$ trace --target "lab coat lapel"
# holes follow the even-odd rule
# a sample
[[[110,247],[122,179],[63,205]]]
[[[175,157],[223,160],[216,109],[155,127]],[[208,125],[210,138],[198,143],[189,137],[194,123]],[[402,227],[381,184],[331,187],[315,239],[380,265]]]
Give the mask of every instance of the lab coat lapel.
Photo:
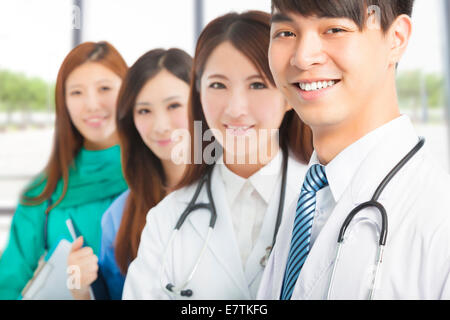
[[[285,230],[286,232],[277,236],[277,242],[284,245],[280,246],[277,244],[275,245],[275,249],[272,253],[271,262],[268,266],[272,275],[273,279],[271,282],[272,289],[271,291],[273,295],[269,299],[279,299],[281,292],[288,256],[290,248],[290,243],[292,235],[292,228],[294,221],[296,204],[299,196],[299,192],[297,192],[295,202],[294,200],[288,208],[288,210],[280,227],[280,230]],[[284,228],[285,223],[288,227]]]
[[[267,264],[263,282],[260,284],[265,286],[265,288],[260,288],[265,292],[267,288],[271,288],[266,292],[271,292],[269,296],[263,296],[262,299],[278,299],[280,295],[284,274],[285,267],[289,250],[289,245],[282,245],[290,242],[293,220],[295,216],[295,210],[302,184],[308,168],[308,166],[300,163],[293,159],[291,154],[288,164],[288,169],[286,193],[285,203],[282,220],[280,227],[280,231],[277,236],[277,242],[273,251]],[[278,210],[278,203],[279,197],[277,197],[276,206],[276,210]],[[271,227],[274,228],[274,221]]]
[[[256,243],[247,260],[245,270],[245,276],[248,282],[249,286],[252,286],[258,275],[264,271],[264,269],[261,264],[261,259],[265,256],[267,248],[272,245],[273,238],[273,234],[276,218],[278,208],[279,194],[273,194],[265,215],[262,227]],[[276,184],[279,188],[280,183]]]
[[[266,212],[261,230],[254,248],[251,253],[246,263],[245,274],[250,287],[254,282],[264,270],[260,263],[263,257],[265,256],[267,248],[272,245],[280,199],[281,179],[281,173],[272,195]],[[295,162],[292,157],[288,157],[288,166],[285,197],[284,202],[284,207],[282,219],[284,215],[289,214],[288,210],[296,200],[297,194],[300,189],[304,173],[306,170],[306,166]]]
[[[293,299],[306,299],[313,298],[322,299],[326,298],[326,289],[328,285],[336,253],[337,241],[340,229],[345,219],[353,208],[371,199],[378,186],[385,177],[414,146],[418,142],[418,138],[411,125],[400,130],[396,126],[387,131],[359,167],[349,186],[344,193],[318,236],[310,253],[303,267],[293,293]],[[382,204],[390,194],[389,187],[395,188],[395,178],[392,184],[388,185],[379,200]],[[349,279],[348,285],[361,285],[357,279]],[[372,209],[361,211],[361,217],[365,217],[369,211],[376,212]],[[401,171],[398,176],[402,175]]]
[[[301,299],[299,300],[309,299],[312,291],[320,280],[327,277],[332,267],[336,251],[336,245],[341,224],[353,207],[349,193],[345,192],[342,197],[341,201],[339,201],[331,215],[316,239],[314,245],[307,258],[302,268],[292,296],[293,299]],[[326,299],[326,292],[323,292],[323,296],[317,298],[319,299]],[[285,259],[287,260],[289,250],[287,250]]]
[[[211,252],[218,261],[221,266],[226,270],[236,285],[249,300],[250,296],[244,273],[237,243],[234,235],[234,231],[229,211],[229,207],[226,200],[224,186],[217,165],[212,173],[211,190],[217,213],[217,221],[208,244]],[[210,216],[206,211],[201,213],[199,209],[199,214],[190,215],[187,220],[203,239],[206,240],[207,228],[209,224]],[[199,202],[208,203],[208,199],[206,191],[206,186],[204,186],[197,201]],[[184,199],[186,205],[191,199]]]

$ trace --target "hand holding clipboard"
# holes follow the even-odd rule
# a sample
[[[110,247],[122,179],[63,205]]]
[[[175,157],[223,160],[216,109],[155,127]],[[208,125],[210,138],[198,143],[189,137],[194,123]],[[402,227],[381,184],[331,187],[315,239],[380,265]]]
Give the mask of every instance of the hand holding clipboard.
[[[74,245],[82,246],[82,237],[81,240],[81,245],[76,243],[72,243],[65,239],[60,240],[54,249],[45,254],[40,260],[39,265],[34,274],[32,279],[28,283],[22,292],[22,299],[27,300],[73,300],[73,296],[70,289],[74,282],[77,283],[78,280],[72,281],[71,277],[79,277],[80,273],[75,272],[73,275],[67,274],[71,269],[68,264],[68,259]],[[76,234],[71,219],[67,219],[66,224],[73,239],[76,239]],[[92,289],[89,286],[88,291],[89,295],[87,298],[93,299]]]
[[[75,280],[76,288],[71,288],[71,292],[74,298],[78,300],[90,300],[94,299],[94,295],[90,285],[97,279],[98,265],[98,259],[91,248],[87,247],[82,248],[84,240],[82,236],[77,237],[72,221],[70,219],[65,222],[73,239],[73,242],[68,257],[68,265],[79,278]]]
[[[66,239],[62,239],[58,243],[52,250],[42,256],[32,278],[25,287],[22,292],[22,299],[27,300],[72,300],[73,297],[69,288],[70,286],[70,280],[68,277],[68,258],[71,251],[72,244]],[[72,222],[69,218],[66,222],[66,224],[73,238],[75,233]]]

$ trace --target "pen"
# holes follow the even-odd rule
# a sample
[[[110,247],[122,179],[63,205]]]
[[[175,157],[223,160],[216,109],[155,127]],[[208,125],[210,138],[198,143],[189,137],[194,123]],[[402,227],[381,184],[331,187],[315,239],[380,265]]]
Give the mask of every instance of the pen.
[[[66,225],[74,241],[77,239],[77,235],[76,235],[72,220],[70,218],[66,220]],[[94,296],[93,292],[92,287],[89,287],[89,289],[91,300],[94,300]]]
[[[66,222],[67,227],[73,239],[74,242],[77,238],[77,235],[76,235],[74,227],[71,219],[67,219]]]

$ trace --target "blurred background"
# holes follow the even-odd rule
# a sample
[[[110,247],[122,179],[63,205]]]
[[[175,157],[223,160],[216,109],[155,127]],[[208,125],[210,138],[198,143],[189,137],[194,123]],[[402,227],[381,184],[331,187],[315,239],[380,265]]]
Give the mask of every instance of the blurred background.
[[[193,54],[197,37],[203,26],[216,17],[230,11],[240,12],[252,9],[270,12],[270,0],[167,0],[163,1],[149,0],[0,0],[0,256],[7,240],[11,221],[20,193],[33,176],[43,169],[50,155],[54,120],[54,88],[58,70],[66,54],[79,42],[107,40],[117,48],[130,66],[137,58],[150,49],[177,47]],[[410,115],[419,133],[427,138],[427,144],[444,169],[450,171],[450,133],[449,124],[450,112],[447,96],[450,86],[448,79],[449,68],[448,41],[450,36],[448,18],[450,5],[448,0],[416,0],[415,10],[413,15],[414,31],[409,47],[398,69],[398,91],[402,113]]]

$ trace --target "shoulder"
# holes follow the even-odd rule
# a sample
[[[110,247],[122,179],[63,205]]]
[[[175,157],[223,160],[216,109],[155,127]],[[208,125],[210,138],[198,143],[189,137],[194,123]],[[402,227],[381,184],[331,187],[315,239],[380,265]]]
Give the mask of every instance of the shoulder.
[[[442,216],[449,220],[450,220],[450,174],[446,171],[435,162],[430,162],[429,176],[424,176],[422,180],[426,182],[422,188],[423,192],[427,194],[430,201],[427,203],[433,202],[433,207],[435,207],[437,212],[440,212]],[[449,234],[450,236],[450,230],[448,230]]]
[[[130,193],[129,189],[125,191],[114,200],[108,208],[103,215],[102,220],[102,226],[103,228],[112,223],[116,225],[120,225],[120,222],[122,218],[124,208],[127,200]]]
[[[174,229],[180,217],[188,205],[190,199],[195,191],[195,187],[189,186],[174,191],[168,195],[155,206],[148,211],[146,218],[146,223],[142,233],[140,247],[151,245],[157,245],[157,243],[166,243],[170,234]]]
[[[421,162],[418,170],[413,173],[417,178],[416,188],[420,190],[424,196],[422,200],[430,200],[430,198],[435,199],[429,202],[435,202],[448,209],[450,205],[450,175],[447,170],[442,167],[430,154],[426,154]]]
[[[30,183],[26,186],[23,193],[22,192],[22,196],[29,197],[35,197],[41,194],[43,191],[47,183],[47,177],[44,173],[40,173],[32,179]]]
[[[169,223],[173,226],[173,222],[177,221],[192,198],[194,194],[198,184],[197,182],[193,184],[174,191],[169,194],[158,203],[157,205],[150,209],[147,215],[147,222],[148,224],[151,220],[154,224],[155,221],[165,221]]]
[[[405,185],[404,193],[408,189],[412,190],[410,198],[405,200],[411,203],[405,206],[406,210],[408,208],[416,213],[417,217],[418,230],[422,230],[431,235],[435,235],[440,231],[450,240],[450,176],[448,172],[438,164],[436,160],[431,155],[426,154],[422,159],[417,167],[410,174],[410,186]],[[409,182],[405,180],[405,183]]]
[[[438,252],[445,259],[449,259],[450,251],[450,176],[447,170],[443,168],[430,156],[424,158],[421,172],[417,173],[420,176],[417,184],[416,200],[411,204],[417,216],[416,229],[421,231],[417,234],[425,243],[431,255],[434,252]]]
[[[21,194],[18,202],[16,210],[13,216],[13,223],[16,223],[21,220],[28,220],[33,223],[37,223],[39,221],[44,220],[45,214],[44,214],[47,207],[47,201],[43,201],[42,203],[38,204],[27,204],[27,198],[33,198],[39,196],[43,191],[47,182],[45,174],[40,174],[33,179],[25,188]]]
[[[111,204],[107,211],[111,211],[113,213],[116,211],[122,211],[125,205],[130,193],[130,190],[128,189],[125,191],[116,198]]]

